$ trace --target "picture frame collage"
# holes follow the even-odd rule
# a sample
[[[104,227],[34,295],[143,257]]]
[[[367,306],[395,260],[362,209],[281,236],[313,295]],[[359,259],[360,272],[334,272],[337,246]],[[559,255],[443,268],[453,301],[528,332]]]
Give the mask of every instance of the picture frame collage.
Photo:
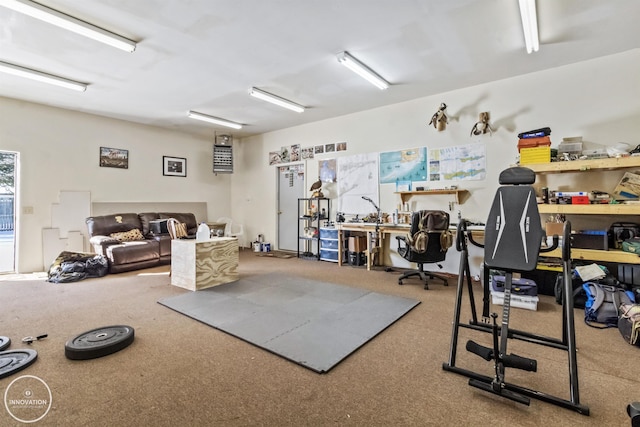
[[[129,150],[109,147],[100,147],[99,156],[99,166],[108,168],[127,169],[129,168]],[[186,177],[187,175],[187,158],[168,156],[162,156],[162,168],[163,176]]]

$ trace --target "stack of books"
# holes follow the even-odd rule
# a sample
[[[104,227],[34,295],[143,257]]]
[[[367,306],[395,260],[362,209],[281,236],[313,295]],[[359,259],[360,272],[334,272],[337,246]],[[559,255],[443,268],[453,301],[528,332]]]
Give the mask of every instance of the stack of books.
[[[550,136],[551,130],[548,126],[544,128],[536,129],[518,134],[518,150],[520,154],[520,164],[541,163],[547,163],[551,161],[551,143]]]

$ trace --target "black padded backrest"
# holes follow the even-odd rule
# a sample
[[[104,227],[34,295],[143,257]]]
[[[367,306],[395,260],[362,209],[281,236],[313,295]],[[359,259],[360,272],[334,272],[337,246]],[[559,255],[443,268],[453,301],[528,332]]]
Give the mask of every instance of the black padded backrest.
[[[516,185],[525,184],[534,184],[536,177],[534,171],[526,167],[516,166],[504,170],[500,173],[499,178],[499,184],[504,185],[512,184]]]
[[[529,185],[501,186],[496,193],[486,224],[485,235],[484,259],[487,267],[514,271],[533,271],[536,267],[543,233],[534,189]]]

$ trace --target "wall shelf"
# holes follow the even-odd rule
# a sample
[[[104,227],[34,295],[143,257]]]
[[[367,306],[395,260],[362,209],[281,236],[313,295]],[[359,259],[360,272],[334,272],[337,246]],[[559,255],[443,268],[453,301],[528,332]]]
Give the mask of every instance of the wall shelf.
[[[403,203],[405,203],[413,196],[438,195],[442,195],[451,194],[455,195],[456,203],[460,204],[464,202],[467,198],[469,194],[469,190],[459,189],[441,189],[439,190],[408,191],[396,192],[394,194],[399,194]]]
[[[640,167],[640,156],[627,156],[629,157],[611,158],[586,160],[564,161],[546,163],[530,164],[521,165],[538,173],[586,172],[596,170],[616,169],[627,168]]]
[[[640,167],[640,157],[636,156],[586,160],[567,161],[522,165],[539,174],[570,173],[576,173],[613,170]],[[611,216],[618,215],[640,215],[640,204],[595,204],[581,205],[539,204],[538,209],[541,214],[605,215]],[[571,247],[571,258],[575,260],[585,260],[618,263],[640,264],[640,258],[638,254],[630,253],[619,250],[602,250],[575,248]],[[545,256],[561,258],[561,249],[542,254]]]
[[[640,204],[609,204],[571,205],[549,204],[539,204],[538,207],[540,213],[545,214],[591,214],[614,215],[640,215]]]
[[[626,252],[619,250],[611,250],[607,251],[603,250],[587,249],[575,248],[571,247],[571,258],[574,260],[586,260],[617,263],[640,264],[640,256],[637,254]],[[561,258],[562,256],[560,247],[552,251],[539,254],[542,256]]]

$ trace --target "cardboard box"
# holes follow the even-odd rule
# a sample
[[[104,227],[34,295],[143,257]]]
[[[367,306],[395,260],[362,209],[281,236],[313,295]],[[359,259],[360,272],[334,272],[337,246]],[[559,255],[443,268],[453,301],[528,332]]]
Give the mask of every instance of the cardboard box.
[[[546,235],[549,236],[558,235],[559,237],[563,237],[564,223],[556,222],[547,222],[546,224],[545,222],[545,227]]]
[[[362,236],[350,236],[349,239],[348,244],[348,248],[349,252],[362,252],[366,250],[367,246],[366,237]]]
[[[640,174],[632,172],[626,172],[621,180],[615,188],[613,196],[617,200],[637,200],[640,196]]]

